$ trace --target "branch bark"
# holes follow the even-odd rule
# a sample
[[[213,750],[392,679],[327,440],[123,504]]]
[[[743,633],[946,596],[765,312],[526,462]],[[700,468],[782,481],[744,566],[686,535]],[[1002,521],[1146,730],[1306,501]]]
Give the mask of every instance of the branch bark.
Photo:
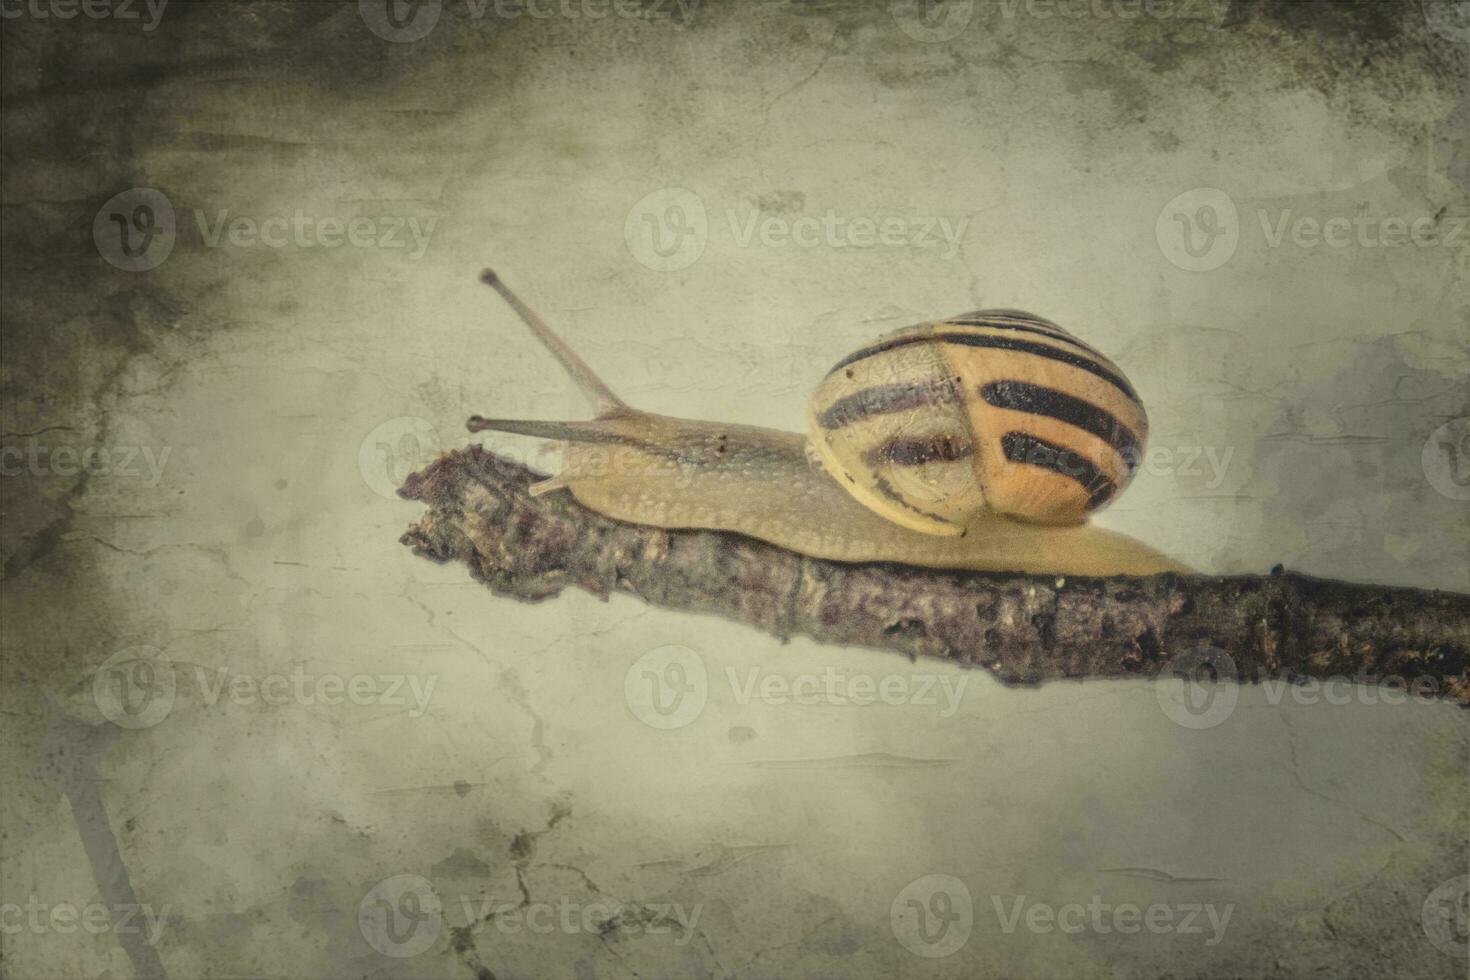
[[[785,638],[802,633],[824,643],[867,646],[983,667],[1007,684],[1033,684],[1060,678],[1154,678],[1188,652],[1210,647],[1215,663],[1244,681],[1341,677],[1405,685],[1413,692],[1470,704],[1470,595],[1316,579],[1285,571],[1266,576],[1178,576],[1072,579],[925,569],[891,564],[846,564],[810,558],[737,534],[696,530],[668,530],[619,522],[593,513],[561,491],[533,499],[526,487],[544,476],[475,446],[447,454],[408,478],[399,495],[428,505],[429,511],[400,541],[434,561],[464,560],[475,577],[500,595],[540,602],[573,585],[602,598],[620,590],[655,606],[724,616]]]

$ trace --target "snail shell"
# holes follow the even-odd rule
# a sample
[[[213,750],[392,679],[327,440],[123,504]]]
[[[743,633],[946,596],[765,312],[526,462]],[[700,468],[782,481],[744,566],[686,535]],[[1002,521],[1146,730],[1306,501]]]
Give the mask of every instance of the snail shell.
[[[1132,386],[1114,362],[1047,319],[1015,310],[984,310],[905,328],[841,359],[812,393],[808,410],[809,440],[823,467],[865,505],[893,522],[930,534],[960,535],[972,517],[987,511],[1041,524],[1076,524],[1112,500],[1130,482],[1147,434],[1147,416]]]

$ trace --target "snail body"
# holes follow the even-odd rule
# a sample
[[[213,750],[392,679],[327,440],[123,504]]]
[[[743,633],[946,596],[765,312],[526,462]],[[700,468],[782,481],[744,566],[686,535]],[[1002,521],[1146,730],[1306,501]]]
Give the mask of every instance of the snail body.
[[[843,562],[896,562],[920,567],[1074,575],[1141,575],[1188,570],[1145,544],[1084,523],[1088,514],[1104,505],[1125,487],[1147,432],[1144,411],[1116,365],[1048,321],[1013,311],[987,311],[907,328],[843,359],[814,390],[808,410],[809,434],[651,414],[628,407],[490,271],[482,278],[500,293],[560,361],[595,405],[598,417],[584,422],[470,418],[470,431],[496,430],[567,441],[562,473],[532,487],[533,494],[568,488],[578,503],[613,519],[667,528],[703,528],[741,533],[808,556]]]

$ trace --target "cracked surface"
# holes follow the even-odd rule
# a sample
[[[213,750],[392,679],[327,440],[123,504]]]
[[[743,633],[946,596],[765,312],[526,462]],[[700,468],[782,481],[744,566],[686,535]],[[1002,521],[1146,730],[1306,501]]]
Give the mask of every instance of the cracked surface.
[[[312,2],[171,3],[154,32],[120,19],[6,17],[2,44],[0,449],[140,452],[94,473],[25,460],[1,475],[0,896],[6,902],[145,904],[166,918],[156,946],[127,931],[0,930],[6,975],[410,978],[1334,976],[1464,977],[1424,932],[1423,900],[1466,864],[1468,720],[1450,704],[1304,703],[1282,688],[1247,687],[1221,725],[1193,730],[1171,722],[1143,679],[1009,687],[936,659],[809,642],[800,627],[829,574],[800,568],[760,632],[710,617],[650,608],[658,583],[599,580],[608,602],[573,589],[540,605],[493,598],[458,565],[434,566],[396,542],[423,507],[391,496],[406,475],[465,443],[464,416],[585,417],[566,380],[474,279],[483,264],[497,265],[629,401],[652,411],[796,429],[810,384],[840,355],[897,326],[968,309],[1016,305],[1055,318],[1126,366],[1148,404],[1160,459],[1107,514],[1107,523],[1215,574],[1263,573],[1270,567],[1395,586],[1470,591],[1465,506],[1426,483],[1420,455],[1435,428],[1470,411],[1464,249],[1272,246],[1282,217],[1429,216],[1443,235],[1466,210],[1466,46],[1448,3],[1173,3],[1170,17],[1039,16],[1029,4],[983,4],[955,39],[928,44],[899,29],[887,2],[702,3],[687,25],[650,18],[478,17],[456,0],[424,41],[394,45],[367,30],[356,1]],[[1225,938],[1004,930],[991,901],[1084,902],[1233,904]],[[207,245],[199,219],[288,217],[438,219],[429,250]],[[116,270],[94,248],[90,225],[104,201],[138,185],[166,192],[180,221],[173,255],[146,274]],[[984,595],[962,613],[1060,637],[1070,619],[1096,615],[1098,636],[1147,660],[1170,656],[1170,633],[1113,613],[1077,589],[1020,600]],[[1166,201],[1202,186],[1226,190],[1239,210],[1241,243],[1220,269],[1188,273],[1162,254],[1154,226]],[[954,956],[924,960],[897,942],[890,914],[904,887],[926,874],[954,875],[974,896],[973,934]],[[955,248],[765,245],[759,222],[828,214],[965,224]],[[637,200],[670,185],[699,195],[709,228],[700,260],[669,273],[643,265],[624,235]],[[441,903],[439,928],[424,952],[395,958],[372,947],[358,918],[374,888],[402,874],[428,880]],[[628,680],[647,681],[645,655],[672,647],[698,655],[708,699],[682,727],[654,728],[635,713]],[[934,703],[869,703],[826,671],[929,689]],[[114,687],[159,696],[172,678],[169,711],[140,728],[118,725]],[[585,928],[533,931],[525,913],[568,903],[596,911]],[[891,643],[923,653],[925,608],[887,621]],[[323,700],[314,679],[370,680],[378,700]],[[544,470],[555,462],[529,442],[486,443]],[[114,653],[145,646],[164,658],[101,671]],[[1282,610],[1259,608],[1263,645]]]

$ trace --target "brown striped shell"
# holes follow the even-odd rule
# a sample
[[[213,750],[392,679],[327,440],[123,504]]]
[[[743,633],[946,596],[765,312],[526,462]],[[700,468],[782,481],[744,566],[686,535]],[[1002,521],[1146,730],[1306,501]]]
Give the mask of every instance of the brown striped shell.
[[[1147,436],[1147,416],[1132,386],[1113,362],[1049,320],[1015,310],[983,310],[905,328],[843,358],[817,387],[809,402],[809,446],[827,473],[870,509],[903,526],[934,534],[960,535],[975,516],[989,511],[1040,524],[1077,524],[1113,499],[1131,480]]]

